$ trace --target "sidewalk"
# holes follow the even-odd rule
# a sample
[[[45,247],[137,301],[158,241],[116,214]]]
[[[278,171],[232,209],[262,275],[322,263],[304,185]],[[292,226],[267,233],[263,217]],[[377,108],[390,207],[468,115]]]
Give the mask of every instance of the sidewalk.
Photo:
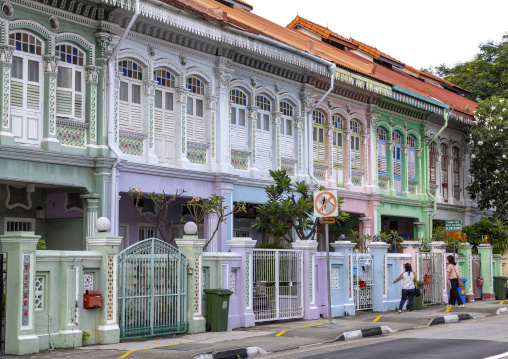
[[[36,355],[24,356],[34,358],[53,358],[58,355],[68,358],[127,358],[131,359],[144,358],[202,358],[230,358],[245,357],[248,348],[259,348],[251,350],[252,354],[259,354],[267,352],[281,351],[338,340],[348,340],[385,333],[391,331],[408,330],[426,326],[507,313],[508,301],[480,301],[468,304],[463,308],[453,307],[448,309],[446,305],[427,306],[423,310],[412,312],[357,312],[356,316],[335,318],[329,323],[327,319],[312,320],[308,321],[302,320],[285,321],[258,325],[250,328],[241,328],[228,332],[212,332],[182,335],[170,338],[163,338],[140,341],[123,342],[118,344],[89,346],[67,350],[44,351]]]

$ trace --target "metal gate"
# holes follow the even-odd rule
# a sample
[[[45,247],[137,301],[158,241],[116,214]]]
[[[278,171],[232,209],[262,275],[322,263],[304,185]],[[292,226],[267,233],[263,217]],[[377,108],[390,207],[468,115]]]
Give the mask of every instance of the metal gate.
[[[4,345],[5,345],[6,321],[6,314],[5,309],[6,301],[6,277],[7,273],[6,262],[6,254],[0,252],[0,352],[4,353],[5,351]]]
[[[474,299],[482,299],[482,286],[477,284],[477,281],[478,277],[481,277],[481,265],[480,256],[475,254],[472,258],[472,284]]]
[[[354,292],[355,310],[368,310],[373,308],[373,258],[371,254],[365,253],[354,252],[352,257],[353,259],[353,278]]]
[[[120,335],[121,339],[127,339],[167,335],[187,332],[188,324],[186,320],[186,305],[187,299],[186,276],[187,258],[174,247],[167,243],[155,238],[150,238],[132,245],[120,253],[118,258],[119,266],[119,286],[118,290]]]
[[[416,271],[419,281],[424,281],[425,276],[427,275],[427,279],[425,281],[423,295],[423,304],[441,304],[443,301],[443,294],[445,277],[444,268],[444,254],[442,253],[421,252],[417,254],[417,266]]]
[[[253,256],[253,279],[254,283],[253,290],[253,309],[256,322],[277,320],[303,317],[303,295],[302,290],[303,268],[303,251],[297,250],[254,249]]]

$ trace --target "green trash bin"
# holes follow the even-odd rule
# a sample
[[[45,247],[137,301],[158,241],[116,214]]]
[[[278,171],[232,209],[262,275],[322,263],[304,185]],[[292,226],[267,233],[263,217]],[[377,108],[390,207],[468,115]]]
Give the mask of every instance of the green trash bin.
[[[229,296],[234,293],[230,290],[224,289],[205,289],[204,291],[207,296],[207,321],[210,325],[211,330],[216,332],[221,331],[227,331],[228,325],[229,303]]]
[[[493,277],[494,283],[494,288],[495,296],[496,300],[505,300],[506,298],[506,294],[507,282],[508,278],[506,277],[500,277],[495,276],[497,277]]]
[[[423,281],[417,281],[417,288],[420,290],[421,294],[419,297],[414,296],[414,310],[422,310],[423,308],[424,284],[426,283]]]

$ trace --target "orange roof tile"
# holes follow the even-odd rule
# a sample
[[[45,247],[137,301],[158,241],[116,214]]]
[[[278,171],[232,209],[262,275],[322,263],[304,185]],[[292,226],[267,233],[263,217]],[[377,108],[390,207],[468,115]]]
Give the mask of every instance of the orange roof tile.
[[[298,25],[305,27],[327,39],[333,38],[331,39],[335,41],[339,42],[347,47],[356,48],[357,46],[347,39],[336,33],[327,28],[315,23],[301,17],[297,15],[291,22],[291,23],[286,26],[288,28],[293,28]]]

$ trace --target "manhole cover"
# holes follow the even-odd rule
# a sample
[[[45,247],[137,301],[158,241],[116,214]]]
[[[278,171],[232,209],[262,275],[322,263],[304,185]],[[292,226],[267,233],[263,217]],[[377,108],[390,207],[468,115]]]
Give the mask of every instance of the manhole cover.
[[[183,351],[187,351],[208,347],[212,346],[209,344],[202,344],[186,343],[184,344],[180,344],[167,346],[155,348],[155,349],[170,350]]]

